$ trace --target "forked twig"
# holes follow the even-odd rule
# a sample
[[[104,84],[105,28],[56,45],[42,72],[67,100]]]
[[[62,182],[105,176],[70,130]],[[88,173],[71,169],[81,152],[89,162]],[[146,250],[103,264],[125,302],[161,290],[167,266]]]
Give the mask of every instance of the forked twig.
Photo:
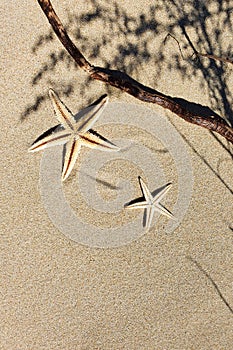
[[[216,115],[210,116],[197,115],[193,113],[185,108],[173,98],[163,94],[149,87],[143,85],[132,78],[125,73],[120,71],[108,69],[91,65],[71,40],[68,35],[63,25],[54,10],[50,1],[51,0],[37,0],[57,36],[63,45],[79,66],[81,68],[85,70],[89,74],[91,78],[98,80],[124,91],[138,99],[145,102],[155,103],[171,111],[188,122],[195,124],[216,132],[223,136],[233,144],[233,130],[224,119]]]
[[[170,37],[175,40],[178,46],[182,59],[185,60],[184,56],[183,55],[181,47],[179,42],[176,38],[175,36],[174,36],[170,33],[168,33],[165,38],[163,43],[165,44],[168,38],[169,37]]]

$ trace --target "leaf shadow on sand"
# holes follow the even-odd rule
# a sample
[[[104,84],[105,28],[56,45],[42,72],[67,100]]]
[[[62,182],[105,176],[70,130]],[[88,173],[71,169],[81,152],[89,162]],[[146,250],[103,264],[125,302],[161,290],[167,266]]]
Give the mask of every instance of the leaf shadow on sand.
[[[230,41],[228,45],[223,46],[224,33],[227,27],[229,33],[233,33],[231,24],[233,13],[230,1],[220,2],[217,5],[215,0],[210,0],[209,2],[189,0],[182,7],[179,1],[159,1],[154,5],[149,6],[138,16],[130,14],[120,5],[116,1],[112,3],[112,8],[110,12],[108,6],[109,2],[105,1],[101,5],[95,0],[90,1],[92,9],[85,13],[71,12],[67,9],[67,19],[62,20],[66,23],[66,29],[82,52],[93,64],[98,59],[104,68],[115,69],[127,73],[135,79],[143,80],[143,66],[148,65],[152,73],[150,81],[151,86],[155,87],[164,70],[179,73],[184,83],[189,83],[190,79],[201,74],[203,79],[200,79],[200,89],[207,85],[211,106],[209,107],[204,106],[206,114],[220,113],[232,124],[233,120],[232,101],[232,94],[229,89],[227,82],[230,69],[225,63],[194,56],[192,46],[201,51],[219,56],[232,56],[232,45]],[[31,81],[32,86],[38,85],[42,79],[51,84],[51,73],[59,71],[61,64],[74,75],[70,82],[63,84],[62,80],[56,83],[58,90],[68,97],[75,89],[79,90],[82,98],[89,99],[94,98],[87,95],[92,81],[87,75],[81,87],[75,76],[77,76],[77,65],[57,40],[58,50],[50,51],[49,46],[51,42],[57,39],[51,29],[47,33],[39,36],[32,49],[33,54],[44,48],[48,49],[48,56],[47,61],[43,63]],[[21,118],[26,118],[31,112],[36,111],[47,97],[47,91],[44,95],[37,96],[34,103],[28,106],[22,113]],[[183,58],[176,46],[170,41],[163,42],[168,32],[176,36],[183,51]],[[155,48],[155,39],[159,34],[161,38],[161,44]],[[167,45],[172,45],[174,50],[167,55]],[[94,29],[97,22],[102,30],[101,34]],[[112,51],[111,57],[107,56],[105,50],[110,47]],[[111,88],[106,86],[107,93],[111,94]],[[160,15],[161,10],[166,12],[165,16]],[[192,32],[192,42],[189,36],[188,32]],[[92,32],[87,36],[87,28]],[[203,112],[202,105],[198,111]],[[189,101],[184,101],[187,107]],[[191,101],[190,108],[194,107]]]
[[[67,18],[60,18],[66,25],[66,29],[78,47],[91,63],[100,65],[105,68],[123,71],[143,83],[143,67],[149,66],[151,74],[147,78],[151,87],[159,89],[159,81],[164,72],[170,72],[171,78],[168,84],[172,84],[172,73],[178,74],[183,84],[189,86],[193,78],[199,80],[199,89],[207,91],[209,99],[209,106],[203,106],[196,102],[191,102],[182,97],[175,97],[177,101],[187,108],[207,116],[212,115],[222,115],[233,127],[233,95],[229,83],[232,72],[231,66],[223,62],[202,57],[197,57],[194,50],[222,57],[232,58],[233,47],[232,41],[227,39],[233,34],[233,7],[230,0],[220,1],[211,0],[207,1],[188,0],[182,3],[177,0],[160,0],[144,9],[139,15],[132,14],[116,1],[111,1],[111,11],[109,11],[109,1],[101,1],[92,0],[88,2],[90,9],[85,13],[79,13],[78,8],[71,13],[67,8]],[[76,64],[59,42],[51,29],[44,34],[39,35],[31,51],[35,55],[41,50],[47,50],[49,54],[31,80],[31,87],[40,86],[41,82],[53,87],[61,96],[70,96],[77,90],[85,106],[97,97],[90,94],[90,85],[95,84],[88,75],[80,82],[78,78],[81,73]],[[22,121],[40,109],[48,98],[46,90],[43,94],[33,96],[34,100],[27,105],[21,115]],[[183,135],[181,135],[192,150],[214,174],[225,188],[233,195],[233,190],[219,173]],[[191,259],[211,282],[221,299],[232,313],[232,308],[224,298],[217,285],[195,260]],[[232,146],[211,133],[220,146],[232,157]],[[61,77],[58,81],[52,78],[54,74],[59,72],[62,67],[69,73],[70,79],[64,81]],[[179,46],[171,39],[164,41],[169,32],[179,41]],[[105,84],[105,91],[111,96],[113,89]],[[57,43],[56,50],[51,50],[50,45],[55,39]],[[155,39],[158,35],[161,39],[159,47]],[[115,95],[121,96],[121,92],[114,90]],[[96,23],[102,32],[95,30]],[[229,36],[224,37],[227,29]],[[111,47],[111,56],[107,53]],[[104,185],[111,186],[111,184],[105,183]]]
[[[233,125],[233,96],[228,86],[229,77],[232,72],[231,66],[223,62],[195,56],[195,50],[222,57],[232,58],[232,42],[225,39],[224,33],[233,34],[233,28],[231,24],[233,19],[233,7],[229,0],[217,2],[215,0],[205,1],[188,0],[182,4],[175,0],[158,1],[155,5],[148,6],[143,12],[137,15],[131,14],[121,5],[114,1],[109,12],[109,1],[102,1],[101,6],[97,0],[91,0],[88,4],[89,9],[86,13],[72,12],[67,8],[67,19],[62,19],[66,25],[66,29],[86,57],[95,64],[97,60],[106,68],[122,71],[143,82],[143,67],[149,66],[152,73],[149,78],[151,86],[156,87],[159,80],[164,71],[175,72],[179,74],[184,84],[190,84],[190,80],[195,76],[200,82],[200,89],[207,88],[210,102],[210,107],[178,97],[172,97],[187,109],[208,116],[220,114],[228,120],[229,124]],[[77,89],[81,98],[88,105],[96,96],[90,96],[90,86],[95,83],[90,77],[85,75],[84,79],[81,83],[78,79],[79,68],[60,43],[51,29],[47,33],[39,35],[31,50],[36,55],[39,50],[48,50],[47,60],[41,66],[32,78],[31,82],[32,88],[42,82],[54,88],[62,96],[70,96]],[[25,108],[21,115],[21,121],[39,110],[48,97],[47,90],[45,92],[34,97],[34,101]],[[189,146],[203,161],[233,195],[233,190],[230,185],[225,182],[218,169],[214,169],[204,157],[188,142]],[[52,80],[53,73],[58,73],[61,67],[70,73],[70,80]],[[228,143],[226,144],[213,133],[211,133],[217,142],[232,156],[232,146]],[[171,39],[165,42],[168,32],[178,39],[179,46]],[[155,47],[155,39],[158,35],[162,38],[159,47]],[[57,43],[57,50],[50,50],[50,45],[55,39]],[[111,96],[112,92],[112,87],[105,85],[106,92]],[[173,49],[167,53],[167,45],[172,45]],[[101,29],[101,35],[96,29],[96,22]],[[111,56],[106,53],[111,46]],[[117,91],[120,97],[122,92]]]

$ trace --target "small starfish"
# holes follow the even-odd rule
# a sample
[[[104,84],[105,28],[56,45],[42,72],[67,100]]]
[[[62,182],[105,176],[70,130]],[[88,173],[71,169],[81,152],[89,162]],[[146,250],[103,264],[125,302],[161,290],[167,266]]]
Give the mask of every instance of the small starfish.
[[[144,196],[145,200],[136,202],[134,200],[125,205],[124,207],[128,209],[145,209],[146,226],[146,230],[149,230],[155,210],[161,214],[165,215],[170,218],[174,218],[173,214],[161,204],[160,205],[160,201],[165,195],[171,187],[171,182],[166,185],[155,191],[157,193],[153,195],[148,188],[144,182],[141,178],[142,177],[138,177],[143,196]],[[130,205],[131,202],[135,202],[131,204]]]
[[[59,98],[57,94],[50,88],[49,94],[53,104],[55,115],[60,124],[53,127],[38,137],[29,149],[30,152],[35,152],[47,148],[47,147],[65,144],[65,153],[62,174],[62,180],[67,179],[72,170],[79,153],[82,145],[92,148],[107,151],[118,151],[121,149],[103,137],[93,130],[91,128],[100,116],[108,101],[108,98],[106,94],[102,96],[92,104],[84,109],[74,116],[61,100]]]

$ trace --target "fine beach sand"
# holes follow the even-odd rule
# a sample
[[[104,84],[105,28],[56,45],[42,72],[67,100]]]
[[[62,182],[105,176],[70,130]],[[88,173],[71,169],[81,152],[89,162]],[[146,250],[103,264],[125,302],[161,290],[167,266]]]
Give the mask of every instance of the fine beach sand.
[[[159,106],[144,104],[130,96],[96,81],[88,82],[87,77],[62,50],[62,45],[52,33],[47,20],[36,1],[2,1],[0,7],[2,16],[1,35],[1,172],[0,221],[1,228],[0,253],[0,349],[8,350],[45,349],[70,349],[185,350],[192,349],[231,350],[233,341],[233,194],[232,148],[220,135],[216,138],[203,128],[189,124]],[[116,248],[100,249],[82,245],[71,240],[59,231],[50,220],[41,200],[39,183],[42,152],[28,153],[29,146],[41,133],[56,124],[48,94],[49,86],[55,89],[73,112],[108,92],[111,101],[144,106],[168,118],[182,136],[191,160],[194,178],[193,193],[186,215],[177,229],[171,234],[165,234],[163,228],[168,220],[161,216],[158,224],[140,238],[127,245]],[[204,7],[192,8],[193,1],[188,1],[179,9],[171,2],[158,1],[156,10],[150,1],[139,0],[132,6],[129,0],[117,5],[112,1],[82,1],[54,0],[53,6],[76,44],[93,65],[105,66],[109,62],[111,68],[124,70],[142,83],[157,89],[163,93],[208,107],[222,116],[232,116],[232,99],[233,73],[231,65],[202,59],[199,67],[192,56],[193,52],[183,35],[178,23],[184,26],[198,51],[206,52],[210,49],[218,56],[227,56],[233,33],[229,23],[233,21],[232,12],[226,20],[227,2],[223,2],[223,8],[218,8],[218,1],[211,1]],[[96,224],[106,226],[112,218],[97,213],[78,197],[79,187],[76,176],[87,151],[81,150],[80,160],[63,186],[66,198],[76,213]],[[161,153],[160,157],[167,181],[174,180],[174,186],[167,197],[166,206],[172,210],[177,196],[176,174],[169,155]],[[121,164],[125,177],[128,173],[134,187],[134,198],[140,196],[135,167],[129,164]],[[96,128],[111,141],[127,131],[100,128]],[[108,167],[101,174],[103,180],[117,184],[113,176],[118,175]],[[169,31],[179,39],[184,58],[180,54],[176,41],[170,37],[162,44]],[[145,146],[155,147],[145,135],[138,133],[140,141]],[[115,193],[98,184],[102,196],[111,196]],[[132,212],[125,220],[136,217]],[[29,108],[38,101],[37,108]]]

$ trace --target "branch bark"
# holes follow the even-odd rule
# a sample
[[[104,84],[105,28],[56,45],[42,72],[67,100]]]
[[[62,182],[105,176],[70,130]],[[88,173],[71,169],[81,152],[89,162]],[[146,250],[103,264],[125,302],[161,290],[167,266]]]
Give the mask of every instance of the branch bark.
[[[71,40],[68,35],[62,23],[52,7],[50,0],[37,0],[58,38],[69,53],[80,67],[90,75],[94,79],[98,80],[115,87],[127,93],[144,102],[156,103],[166,109],[168,109],[186,121],[203,127],[220,134],[233,144],[233,130],[224,119],[216,115],[211,116],[197,115],[188,110],[173,98],[149,87],[143,85],[132,78],[123,72],[117,71],[91,65]]]

